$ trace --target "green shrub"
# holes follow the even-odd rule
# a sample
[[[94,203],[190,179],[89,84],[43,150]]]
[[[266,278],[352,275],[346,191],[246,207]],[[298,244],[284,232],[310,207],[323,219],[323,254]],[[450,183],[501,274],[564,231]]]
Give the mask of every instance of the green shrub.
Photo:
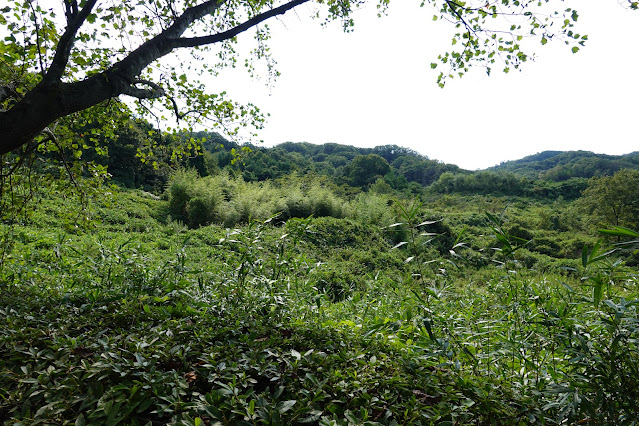
[[[308,198],[304,195],[299,187],[297,188],[291,188],[285,196],[284,201],[286,207],[285,214],[285,218],[307,218],[313,214],[313,208]]]
[[[197,227],[207,225],[212,222],[213,216],[214,216],[215,206],[210,197],[200,196],[196,196],[188,201],[187,207],[188,217],[188,222],[191,227]]]
[[[533,242],[532,250],[549,256],[556,257],[560,257],[561,245],[552,238],[546,237],[536,237]]]
[[[370,238],[370,230],[358,223],[349,219],[339,219],[331,217],[324,217],[320,218],[315,218],[311,221],[312,233],[312,238],[314,243],[321,246],[336,247],[346,247],[361,244],[362,240],[365,236]]]
[[[320,294],[325,294],[331,302],[339,302],[344,300],[353,294],[357,286],[358,279],[346,269],[343,264],[334,264],[329,268],[317,270],[314,274],[313,279],[315,284],[314,287]]]
[[[183,221],[193,228],[210,224],[217,218],[217,210],[223,198],[223,194],[220,188],[220,179],[208,177],[204,178],[198,178],[197,173],[191,169],[189,170],[179,170],[174,173],[169,182],[167,190],[169,197],[169,211],[173,218]]]
[[[325,217],[329,216],[337,218],[342,218],[343,216],[342,201],[337,198],[329,189],[317,186],[313,186],[308,192],[309,203],[311,207],[314,216],[319,217]]]
[[[192,169],[187,170],[179,169],[170,178],[167,189],[169,204],[169,210],[173,218],[188,222],[188,215],[187,206],[189,201],[193,196],[193,191],[197,177],[197,172]]]
[[[346,216],[363,224],[378,228],[382,228],[391,224],[396,220],[392,208],[390,208],[392,201],[388,196],[371,193],[358,193],[354,199],[350,201],[346,207]]]

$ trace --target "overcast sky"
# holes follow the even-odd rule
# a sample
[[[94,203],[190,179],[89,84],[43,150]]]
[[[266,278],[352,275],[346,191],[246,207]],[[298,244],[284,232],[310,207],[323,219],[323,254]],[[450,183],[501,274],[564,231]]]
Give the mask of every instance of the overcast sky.
[[[266,146],[288,141],[317,143],[334,142],[362,147],[393,144],[411,148],[431,158],[472,170],[484,168],[546,150],[586,150],[600,153],[621,154],[639,150],[639,138],[636,131],[639,124],[639,13],[626,10],[614,0],[580,0],[578,9],[580,14],[578,32],[589,35],[587,46],[575,55],[561,41],[537,48],[536,61],[525,64],[522,72],[503,73],[494,71],[490,78],[480,68],[461,79],[451,80],[443,90],[436,85],[437,71],[431,70],[430,63],[449,47],[453,28],[443,21],[432,22],[433,8],[418,8],[419,1],[396,0],[390,3],[389,16],[377,19],[373,8],[356,13],[356,31],[345,35],[337,24],[326,28],[307,18],[309,9],[304,6],[269,24],[274,31],[270,45],[282,76],[270,90],[263,82],[252,80],[241,70],[226,72],[209,83],[214,90],[226,90],[235,100],[254,103],[271,115],[265,129],[259,132]],[[249,34],[240,39],[240,47],[253,45]],[[566,3],[555,2],[560,7],[568,7]]]

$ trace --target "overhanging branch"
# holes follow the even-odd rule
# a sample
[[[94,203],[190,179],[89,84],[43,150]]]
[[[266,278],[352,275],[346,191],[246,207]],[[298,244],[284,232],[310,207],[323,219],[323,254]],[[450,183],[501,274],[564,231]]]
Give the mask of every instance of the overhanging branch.
[[[230,39],[247,30],[273,17],[283,14],[292,9],[311,0],[294,0],[256,16],[235,27],[221,33],[198,37],[170,39],[173,47],[178,48],[200,46],[219,42]]]

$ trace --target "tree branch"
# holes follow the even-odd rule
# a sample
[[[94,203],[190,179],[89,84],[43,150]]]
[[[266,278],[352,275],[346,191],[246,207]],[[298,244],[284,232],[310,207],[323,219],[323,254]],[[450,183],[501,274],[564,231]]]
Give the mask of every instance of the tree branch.
[[[210,44],[230,39],[268,19],[285,13],[293,8],[311,0],[294,0],[285,4],[253,17],[241,24],[224,32],[200,37],[170,39],[174,48],[192,47]]]
[[[35,27],[36,35],[36,43],[40,68],[40,72],[42,76],[44,76],[45,70],[42,57],[42,52],[40,36],[40,29],[38,23],[38,17],[36,11],[31,2],[29,2],[29,6],[32,12],[33,16],[33,22]]]
[[[122,94],[134,97],[140,99],[154,99],[166,96],[166,94],[163,88],[159,85],[153,82],[146,80],[135,80],[133,83],[122,91]],[[152,88],[150,89],[143,89],[134,86],[138,84],[143,84]]]
[[[474,29],[470,26],[462,16],[455,8],[453,5],[457,6],[463,9],[463,7],[457,3],[451,0],[445,0],[446,4],[448,5],[450,9],[461,21],[469,33],[471,32],[474,34],[476,34]]]
[[[75,41],[75,37],[77,32],[89,15],[98,0],[88,0],[84,7],[78,13],[77,8],[77,3],[73,1],[73,10],[71,11],[71,6],[68,0],[64,2],[67,8],[67,18],[68,24],[66,30],[60,39],[56,48],[56,53],[48,70],[41,83],[42,84],[50,84],[60,80],[63,74],[69,59],[70,53]]]
[[[189,8],[185,10],[183,14],[179,16],[171,26],[156,36],[141,45],[119,62],[113,65],[106,73],[112,73],[116,77],[120,75],[132,80],[141,73],[143,69],[153,62],[169,53],[175,48],[168,40],[180,37],[193,22],[213,13],[228,0],[211,0]]]
[[[179,124],[179,120],[182,119],[188,115],[192,113],[200,113],[201,115],[201,111],[193,109],[188,111],[184,113],[180,113],[179,110],[177,103],[173,97],[169,96],[168,98],[172,103],[173,108],[176,115],[176,120]]]
[[[161,87],[152,83],[137,79],[143,70],[155,61],[177,48],[213,43],[229,39],[246,30],[270,18],[281,14],[311,0],[291,0],[280,6],[253,17],[241,24],[224,32],[208,36],[182,39],[182,34],[196,21],[213,14],[230,0],[208,0],[188,8],[165,30],[143,43],[124,58],[101,73],[96,73],[81,81],[70,83],[61,82],[78,30],[87,19],[98,0],[87,0],[81,10],[77,11],[77,0],[64,0],[68,22],[67,28],[58,43],[54,57],[42,81],[7,111],[0,113],[0,156],[27,143],[42,132],[51,123],[61,117],[86,109],[118,95],[125,94],[141,99],[149,99],[167,96]],[[136,87],[136,83],[145,85],[149,88]]]
[[[75,16],[77,15],[78,11],[78,7],[77,0],[64,0],[65,8],[65,14],[67,18],[67,22],[70,23]]]

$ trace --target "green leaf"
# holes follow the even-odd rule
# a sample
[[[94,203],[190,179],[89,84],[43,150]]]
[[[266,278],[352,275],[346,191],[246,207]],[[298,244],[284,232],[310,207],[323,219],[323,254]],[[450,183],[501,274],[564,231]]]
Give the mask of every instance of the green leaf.
[[[546,37],[542,37],[541,42],[542,45],[546,45],[548,41]]]
[[[86,421],[84,415],[82,414],[80,414],[77,418],[75,422],[75,426],[84,426],[86,425]]]
[[[397,222],[399,223],[394,223],[388,226],[387,228],[390,228],[400,226],[405,224],[402,222]]]
[[[433,341],[435,340],[432,330],[431,323],[430,319],[424,318],[424,326],[428,334],[430,339]]]
[[[278,410],[280,414],[281,414],[289,410],[296,404],[296,400],[288,400],[278,404]]]
[[[639,238],[639,232],[623,227],[619,226],[615,226],[611,229],[599,230],[600,233],[612,236],[623,237],[628,237]]]
[[[592,278],[595,284],[594,283],[593,292],[593,300],[595,307],[599,307],[598,306],[601,300],[603,292],[603,283],[599,277]]]
[[[418,227],[426,225],[429,225],[440,222],[442,220],[440,219],[441,220],[431,221],[425,221],[415,226]]]
[[[578,15],[577,11],[575,10],[573,10],[571,16],[572,20],[576,22],[577,21],[579,16]]]
[[[580,50],[579,47],[575,46],[573,48],[572,46],[572,50],[571,48],[573,54],[576,53]]]

